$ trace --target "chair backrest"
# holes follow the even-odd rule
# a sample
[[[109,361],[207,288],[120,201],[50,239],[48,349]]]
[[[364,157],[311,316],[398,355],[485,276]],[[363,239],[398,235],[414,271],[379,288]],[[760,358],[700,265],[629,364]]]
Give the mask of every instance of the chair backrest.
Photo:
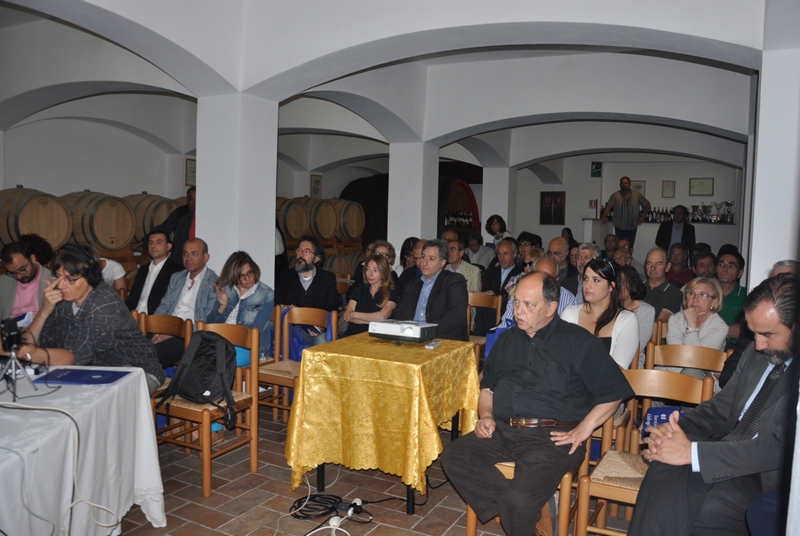
[[[503,314],[502,307],[503,297],[499,295],[493,295],[482,293],[477,293],[471,292],[468,294],[467,321],[468,328],[471,324],[472,317],[471,310],[472,307],[480,307],[494,309],[496,310],[495,326],[499,324]]]
[[[123,301],[123,302],[127,300],[128,291],[124,288],[120,288],[116,290],[118,294]]]
[[[311,325],[323,328],[328,328],[328,311],[316,308],[291,307],[286,315],[282,317],[281,334],[283,349],[282,355],[284,359],[288,359],[290,349],[290,325],[295,324]],[[333,340],[337,340],[338,311],[331,311],[332,336]]]
[[[706,376],[702,381],[687,375],[658,370],[636,369],[638,370],[622,370],[625,376],[635,393],[634,397],[628,403],[632,413],[636,408],[637,399],[642,398],[642,415],[644,415],[650,407],[652,398],[671,400],[688,404],[698,404],[713,397],[714,381],[711,376]]]
[[[345,295],[349,287],[353,284],[351,280],[351,274],[335,273],[337,289],[337,293],[340,295]]]
[[[145,336],[149,333],[156,334],[161,334],[184,338],[184,350],[188,347],[192,334],[193,322],[188,319],[184,320],[176,316],[164,315],[148,315],[145,313],[139,313],[139,326]]]
[[[131,311],[131,314],[133,318],[137,325],[139,325],[139,314],[137,310],[135,309]]]
[[[278,305],[274,305],[273,312],[271,319],[274,327],[273,348],[273,358],[277,361],[280,355],[282,335],[282,313],[286,306]]]
[[[650,342],[647,347],[645,368],[651,369],[657,366],[687,367],[716,372],[721,372],[727,357],[726,352],[706,347],[686,345],[654,345]]]
[[[661,320],[655,320],[653,332],[651,337],[651,341],[656,345],[661,345],[666,338],[668,323]]]
[[[637,350],[636,351],[629,367],[629,369],[638,369],[639,367],[640,350],[640,346],[637,346]],[[651,344],[649,341],[647,345]]]

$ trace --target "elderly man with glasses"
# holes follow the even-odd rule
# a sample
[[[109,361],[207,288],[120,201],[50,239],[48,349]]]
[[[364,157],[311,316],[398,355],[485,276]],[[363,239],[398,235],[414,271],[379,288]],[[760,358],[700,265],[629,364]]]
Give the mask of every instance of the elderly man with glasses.
[[[13,242],[4,246],[0,254],[7,275],[0,278],[0,319],[17,318],[23,327],[29,324],[40,308],[46,283],[53,276],[49,270],[39,264],[33,251],[28,244],[21,242]]]
[[[577,268],[568,262],[569,244],[567,240],[560,236],[551,240],[546,251],[547,256],[551,258],[556,262],[558,271],[557,279],[561,284],[568,278],[577,276]]]

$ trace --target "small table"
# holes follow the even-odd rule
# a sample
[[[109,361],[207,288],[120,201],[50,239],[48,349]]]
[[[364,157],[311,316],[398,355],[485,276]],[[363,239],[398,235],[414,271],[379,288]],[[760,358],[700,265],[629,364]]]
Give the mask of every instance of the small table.
[[[69,412],[77,422],[80,440],[77,476],[78,488],[83,498],[114,510],[120,521],[134,503],[141,505],[143,512],[154,527],[166,527],[162,483],[151,407],[144,372],[139,368],[103,368],[130,372],[110,385],[61,385],[57,391],[39,397],[53,388],[40,383],[35,393],[26,381],[17,381],[18,404],[59,408]],[[0,529],[8,534],[45,535],[51,533],[51,524],[55,526],[54,534],[61,534],[61,518],[71,503],[79,498],[73,488],[75,427],[68,416],[56,411],[12,409],[0,405],[0,506]],[[70,534],[85,536],[119,534],[121,528],[103,528],[93,522],[90,507],[80,502],[63,518]],[[109,513],[95,510],[95,517],[105,524],[113,521]],[[11,392],[0,393],[0,402],[11,402]],[[31,511],[47,521],[37,519]]]
[[[473,344],[468,342],[445,340],[435,350],[426,350],[423,343],[403,343],[375,338],[364,333],[304,350],[301,368],[297,382],[288,430],[285,454],[292,471],[291,490],[299,486],[305,473],[325,463],[336,463],[355,470],[376,469],[399,476],[410,489],[409,513],[413,513],[413,489],[426,493],[425,470],[444,450],[437,430],[460,413],[460,431],[465,434],[473,429],[477,420],[479,384]]]

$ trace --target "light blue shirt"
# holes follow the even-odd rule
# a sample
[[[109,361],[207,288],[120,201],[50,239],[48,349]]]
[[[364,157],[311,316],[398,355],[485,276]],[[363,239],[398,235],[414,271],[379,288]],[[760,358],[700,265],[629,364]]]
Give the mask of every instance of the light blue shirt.
[[[513,264],[507,268],[502,268],[501,266],[501,287],[508,281],[506,281],[508,276],[513,269],[514,268],[514,264]]]
[[[430,281],[423,275],[420,276],[423,284],[418,300],[415,314],[414,321],[419,322],[426,322],[426,313],[428,300],[433,286],[441,272],[441,270],[435,274]]]
[[[746,402],[739,417],[740,420],[753,401],[755,397],[760,390],[771,371],[774,369],[775,365],[769,364],[762,375],[758,383],[750,396]],[[697,442],[692,442],[691,446],[692,450],[692,468],[693,472],[700,472],[700,466],[699,462]],[[786,366],[787,370],[793,359],[793,357],[786,361]],[[759,436],[757,433],[753,439]]]
[[[676,228],[674,221],[671,228],[672,230],[670,242],[670,246],[676,243],[680,243],[682,238],[682,234],[685,227],[685,223],[682,224],[680,228]]]

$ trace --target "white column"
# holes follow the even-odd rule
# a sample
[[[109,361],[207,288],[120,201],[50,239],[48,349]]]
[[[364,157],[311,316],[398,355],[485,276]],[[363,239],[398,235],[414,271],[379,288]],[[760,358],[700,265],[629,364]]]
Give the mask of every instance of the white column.
[[[4,141],[4,131],[0,131],[0,189],[5,189],[4,168],[4,154],[5,150]]]
[[[431,239],[436,238],[438,201],[438,172],[439,148],[433,145],[424,143],[392,143],[390,147],[387,229],[388,241],[393,244],[398,252],[401,244],[409,236]]]
[[[764,279],[774,262],[785,259],[797,259],[800,248],[800,49],[764,51],[761,75],[757,135],[755,179],[753,198],[751,252],[749,262],[749,287],[752,288]]]
[[[491,215],[498,214],[505,220],[509,232],[516,237],[520,230],[513,228],[516,221],[517,169],[502,167],[504,168],[483,168],[483,191],[481,211],[481,223],[483,227]],[[492,237],[483,230],[484,241],[492,241]]]
[[[226,259],[234,250],[241,249],[247,251],[260,266],[264,283],[274,287],[274,238],[277,156],[278,103],[243,94],[230,94],[207,97],[198,99],[197,128],[197,185],[198,189],[196,235],[209,243],[210,266],[219,273]]]

